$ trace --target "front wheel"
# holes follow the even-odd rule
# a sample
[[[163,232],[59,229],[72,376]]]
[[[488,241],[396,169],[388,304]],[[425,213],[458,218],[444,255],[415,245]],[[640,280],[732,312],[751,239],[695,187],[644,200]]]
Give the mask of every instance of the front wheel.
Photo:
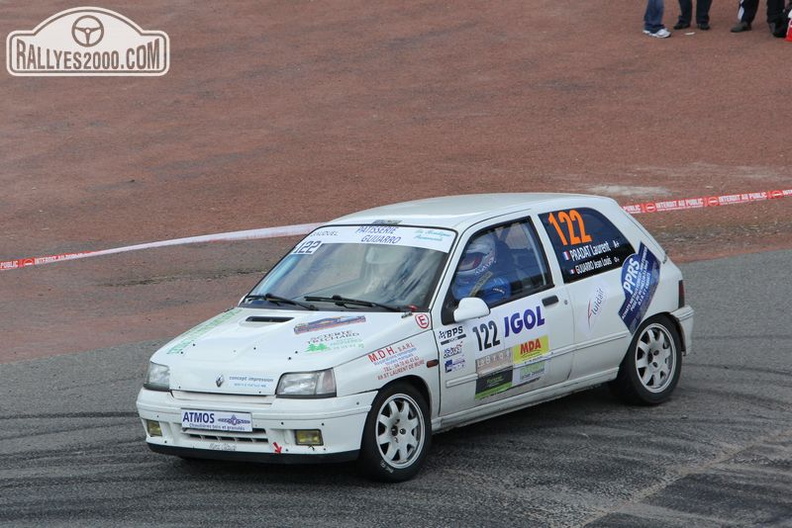
[[[657,405],[669,399],[678,382],[681,372],[681,354],[679,333],[667,317],[658,316],[648,320],[638,329],[622,362],[616,379],[610,383],[611,389],[627,403],[647,405]]]
[[[395,383],[382,389],[373,402],[364,428],[360,461],[365,472],[375,479],[390,482],[406,481],[416,475],[420,469],[430,446],[431,426],[427,404],[422,394],[408,383]]]

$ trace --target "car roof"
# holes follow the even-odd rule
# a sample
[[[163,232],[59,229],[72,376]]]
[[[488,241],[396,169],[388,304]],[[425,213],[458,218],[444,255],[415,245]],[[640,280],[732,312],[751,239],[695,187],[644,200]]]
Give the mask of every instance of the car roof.
[[[523,211],[527,213],[541,205],[551,207],[556,203],[558,208],[567,207],[570,200],[574,200],[577,207],[582,198],[591,203],[615,203],[612,199],[598,196],[566,193],[492,193],[446,196],[403,202],[374,208],[343,216],[332,221],[327,224],[399,224],[427,227],[438,227],[462,230],[486,219]]]

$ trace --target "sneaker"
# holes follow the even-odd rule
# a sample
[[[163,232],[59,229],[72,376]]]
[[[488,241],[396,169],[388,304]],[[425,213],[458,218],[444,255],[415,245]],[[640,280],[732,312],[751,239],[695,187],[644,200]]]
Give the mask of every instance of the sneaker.
[[[680,30],[688,28],[690,28],[690,23],[679,21],[673,27],[674,30]]]
[[[664,28],[662,28],[654,32],[644,29],[643,33],[651,37],[663,39],[667,38],[671,36],[671,32]]]
[[[781,21],[777,21],[779,22],[774,22],[769,24],[770,31],[774,37],[779,38],[784,38],[787,33],[788,25]]]
[[[733,27],[729,30],[733,33],[737,33],[741,32],[750,31],[751,29],[751,23],[749,22],[744,21],[740,21]]]

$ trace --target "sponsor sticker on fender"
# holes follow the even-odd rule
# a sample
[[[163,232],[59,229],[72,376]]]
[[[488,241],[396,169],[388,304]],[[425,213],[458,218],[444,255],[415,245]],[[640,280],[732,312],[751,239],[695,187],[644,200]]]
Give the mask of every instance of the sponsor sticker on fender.
[[[660,263],[656,256],[641,242],[638,253],[631,255],[625,262],[622,269],[622,288],[625,295],[625,300],[619,311],[619,315],[632,334],[636,331],[648,308],[658,285],[660,272]]]
[[[233,308],[214,317],[189,330],[180,336],[179,335],[178,341],[167,350],[166,354],[184,354],[184,350],[195,342],[196,339],[203,336],[215,328],[238,315],[242,310],[238,308]]]
[[[425,364],[425,360],[417,355],[417,347],[411,342],[407,341],[382,348],[368,354],[368,358],[371,363],[380,367],[381,371],[377,376],[377,380],[383,380],[396,376]]]

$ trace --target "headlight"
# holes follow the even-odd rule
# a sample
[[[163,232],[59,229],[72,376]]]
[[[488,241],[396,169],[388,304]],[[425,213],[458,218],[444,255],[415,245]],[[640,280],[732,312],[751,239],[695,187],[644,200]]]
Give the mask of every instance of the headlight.
[[[170,388],[170,371],[168,366],[150,362],[144,386],[146,389],[160,391],[168,391]]]
[[[333,369],[323,370],[324,371],[307,372],[289,373],[282,375],[279,381],[276,393],[276,396],[290,398],[326,398],[336,396],[336,386]]]

